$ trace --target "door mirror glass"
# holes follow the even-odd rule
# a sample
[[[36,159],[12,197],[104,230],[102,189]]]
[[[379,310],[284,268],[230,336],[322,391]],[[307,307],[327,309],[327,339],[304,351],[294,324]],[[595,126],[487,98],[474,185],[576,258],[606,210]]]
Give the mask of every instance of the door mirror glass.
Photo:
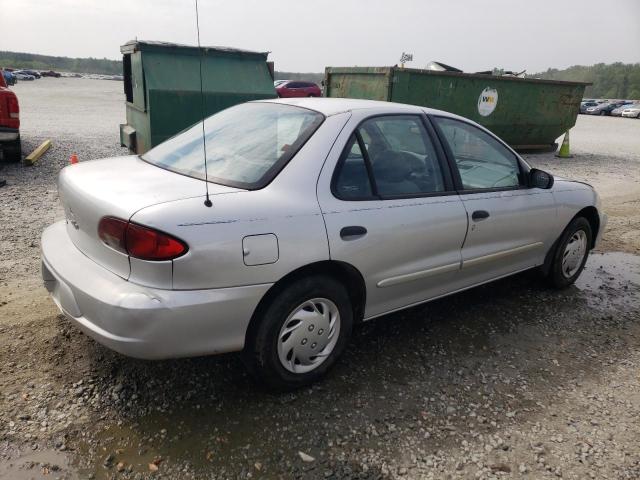
[[[530,170],[529,175],[529,186],[532,188],[550,189],[553,185],[554,179],[552,175],[544,171],[535,168]]]

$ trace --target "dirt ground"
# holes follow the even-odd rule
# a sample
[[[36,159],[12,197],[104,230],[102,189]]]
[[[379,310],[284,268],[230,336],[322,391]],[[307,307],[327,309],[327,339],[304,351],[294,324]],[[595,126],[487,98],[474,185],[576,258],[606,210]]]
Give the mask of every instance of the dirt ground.
[[[345,357],[323,383],[286,396],[264,393],[250,381],[236,355],[156,362],[132,360],[109,351],[84,336],[58,312],[41,285],[39,274],[39,235],[44,227],[63,215],[57,199],[55,176],[73,152],[83,160],[127,153],[119,147],[117,124],[124,120],[122,83],[74,79],[44,79],[15,86],[21,102],[25,151],[50,137],[55,146],[32,168],[8,164],[0,173],[8,182],[0,191],[0,406],[0,479],[168,478],[173,479],[272,478],[416,478],[584,478],[640,479],[640,213],[640,120],[580,116],[571,134],[572,159],[558,160],[550,154],[525,156],[530,163],[558,175],[588,181],[598,189],[610,219],[603,241],[576,285],[562,292],[550,291],[530,272],[370,322],[357,329]]]

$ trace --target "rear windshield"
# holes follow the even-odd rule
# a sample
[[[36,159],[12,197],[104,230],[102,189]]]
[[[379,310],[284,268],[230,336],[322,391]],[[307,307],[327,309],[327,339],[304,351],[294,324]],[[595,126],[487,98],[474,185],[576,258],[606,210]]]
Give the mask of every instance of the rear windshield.
[[[323,115],[314,111],[289,105],[266,103],[246,103],[226,109],[206,119],[204,123],[208,180],[220,184],[249,189],[261,188],[271,181],[315,131],[324,119]],[[155,147],[141,157],[145,161],[174,172],[204,180],[203,130],[202,121]]]

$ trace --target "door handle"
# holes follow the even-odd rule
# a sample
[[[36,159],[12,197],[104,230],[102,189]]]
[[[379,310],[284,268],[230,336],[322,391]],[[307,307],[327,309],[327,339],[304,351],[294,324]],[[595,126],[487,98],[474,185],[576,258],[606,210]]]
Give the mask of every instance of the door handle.
[[[366,227],[358,226],[349,226],[343,227],[340,231],[340,237],[344,240],[350,240],[366,235],[367,231]]]
[[[472,216],[472,220],[477,221],[483,220],[489,217],[490,216],[489,212],[488,212],[484,210],[478,210],[473,212]]]

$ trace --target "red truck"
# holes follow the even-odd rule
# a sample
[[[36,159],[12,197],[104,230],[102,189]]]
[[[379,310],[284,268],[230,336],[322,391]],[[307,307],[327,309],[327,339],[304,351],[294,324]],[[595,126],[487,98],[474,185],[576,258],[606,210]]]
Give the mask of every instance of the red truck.
[[[17,97],[7,86],[0,70],[0,160],[9,161],[19,161],[21,158],[21,146],[19,130],[20,125],[19,112],[19,105]]]

